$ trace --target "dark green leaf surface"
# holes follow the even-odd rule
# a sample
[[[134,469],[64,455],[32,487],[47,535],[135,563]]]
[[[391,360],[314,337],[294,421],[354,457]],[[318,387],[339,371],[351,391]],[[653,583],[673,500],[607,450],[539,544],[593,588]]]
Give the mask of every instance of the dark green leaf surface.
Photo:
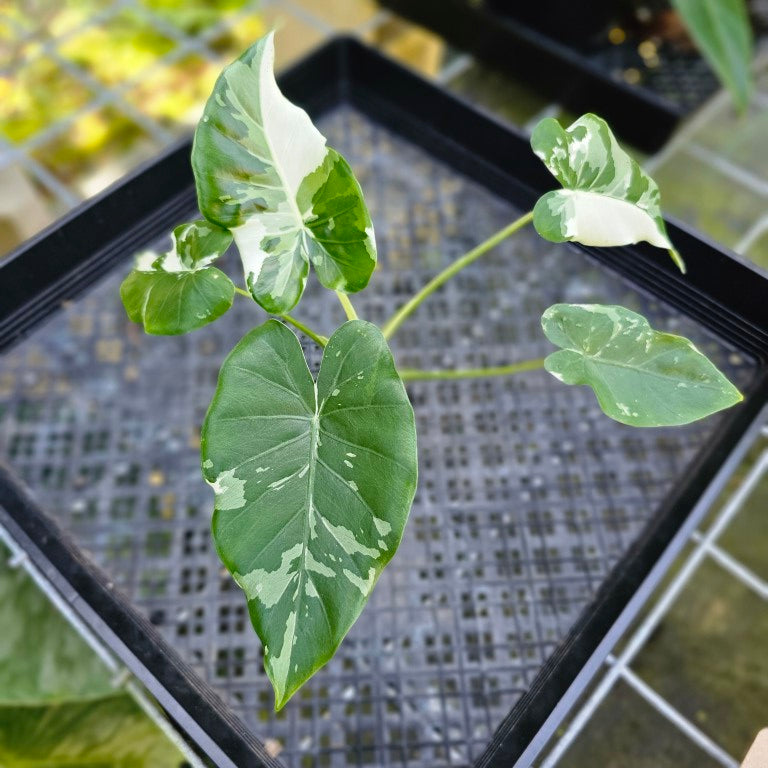
[[[542,317],[542,326],[549,341],[563,349],[548,356],[545,362],[546,369],[564,383],[589,385],[594,391],[603,411],[616,421],[633,426],[642,427],[681,425],[697,420],[738,403],[743,397],[721,372],[685,338],[653,330],[643,316],[619,306],[558,304],[547,309]]]
[[[754,44],[747,6],[745,0],[672,0],[672,5],[682,17],[690,33],[700,50],[731,94],[736,104],[743,109],[749,104],[753,88],[753,83],[751,71]]]
[[[619,145],[606,122],[594,114],[586,114],[565,130],[554,118],[545,118],[535,127],[530,143],[535,153],[564,188],[547,193],[535,205],[533,223],[539,234],[546,239],[554,242],[573,241],[592,246],[618,246],[646,241],[657,247],[667,249],[680,270],[685,272],[683,261],[670,242],[660,208],[660,197],[657,185]]]
[[[290,311],[302,295],[311,261],[323,286],[336,290],[355,293],[366,286],[376,264],[376,251],[371,220],[361,190],[346,161],[327,144],[304,111],[286,100],[278,88],[273,75],[274,45],[272,33],[261,39],[221,73],[196,130],[192,156],[200,209],[207,218],[232,231],[242,259],[246,283],[255,300],[267,311],[278,315]]]
[[[130,319],[134,322],[143,324],[146,333],[157,335],[175,335],[185,333],[208,324],[226,312],[231,306],[234,296],[234,285],[224,273],[209,265],[229,247],[233,238],[228,231],[202,220],[178,226],[173,233],[173,248],[161,256],[151,251],[137,255],[135,267],[122,284],[120,290],[123,303]]]
[[[213,533],[220,556],[246,594],[252,620],[265,648],[265,667],[275,689],[278,710],[300,686],[331,657],[364,606],[379,575],[398,547],[415,492],[417,476],[416,436],[413,411],[380,329],[363,321],[347,322],[333,334],[326,347],[316,386],[310,375],[297,337],[281,323],[271,320],[246,335],[225,361],[202,434],[203,474],[216,493]]]

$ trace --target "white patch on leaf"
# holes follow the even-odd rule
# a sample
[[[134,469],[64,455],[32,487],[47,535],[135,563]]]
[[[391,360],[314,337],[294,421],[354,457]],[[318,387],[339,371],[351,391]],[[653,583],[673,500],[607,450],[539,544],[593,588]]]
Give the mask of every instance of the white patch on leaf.
[[[216,495],[216,508],[223,511],[240,509],[246,505],[246,499],[244,493],[245,485],[245,481],[235,476],[235,470],[231,470],[220,473],[214,482],[209,482]]]
[[[295,637],[296,620],[297,616],[296,611],[292,611],[288,617],[282,643],[281,649],[279,654],[270,656],[266,661],[270,668],[272,679],[279,694],[278,699],[282,698],[285,692],[285,688],[290,668],[290,663]]]
[[[386,521],[374,516],[373,521],[378,532],[382,537],[390,533],[392,529],[391,525]]]
[[[655,222],[644,210],[633,204],[597,193],[579,190],[558,190],[550,203],[550,209],[555,216],[560,216],[563,226],[562,233],[565,238],[579,242],[585,245],[602,247],[634,244],[645,240],[655,246],[668,249],[672,247],[668,238],[660,232]]]
[[[327,153],[326,140],[313,124],[307,113],[286,99],[278,88],[274,75],[274,33],[269,33],[260,62],[259,78],[261,102],[261,115],[267,139],[271,146],[275,165],[294,201],[302,181],[322,164]]]
[[[361,554],[373,558],[377,558],[380,554],[377,549],[369,547],[357,540],[352,531],[343,526],[338,526],[331,523],[324,517],[324,524],[337,542],[348,555],[352,555]]]
[[[280,566],[276,570],[255,569],[246,574],[234,574],[235,580],[244,591],[249,600],[257,599],[268,608],[273,606],[279,601],[290,584],[299,572],[292,568],[293,562],[302,556],[302,543],[298,543],[282,553]]]
[[[159,254],[152,251],[144,251],[137,254],[135,258],[134,269],[140,272],[151,272],[156,271],[154,267],[155,262],[159,259]]]
[[[359,576],[348,569],[343,569],[343,574],[353,585],[359,589],[363,596],[368,596],[370,593],[374,585],[376,572],[374,568],[369,568],[367,579],[363,579]]]

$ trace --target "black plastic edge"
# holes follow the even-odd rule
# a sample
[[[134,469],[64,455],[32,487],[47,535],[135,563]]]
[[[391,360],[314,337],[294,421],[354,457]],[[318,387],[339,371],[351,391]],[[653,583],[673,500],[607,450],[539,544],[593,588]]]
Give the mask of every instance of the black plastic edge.
[[[764,407],[743,435],[696,504],[694,509],[678,528],[672,539],[623,609],[619,617],[610,628],[579,670],[571,683],[514,764],[503,763],[511,768],[528,768],[552,741],[559,726],[578,702],[588,686],[605,667],[605,659],[638,616],[661,583],[697,527],[706,516],[726,486],[727,482],[759,435],[768,414],[768,405]],[[479,765],[492,765],[504,760],[503,749],[496,753],[488,749]]]
[[[579,112],[593,111],[608,119],[617,134],[640,149],[651,152],[660,148],[687,112],[678,106],[647,89],[633,87],[614,78],[573,49],[524,25],[468,0],[382,0],[383,5],[414,22],[433,29],[455,46],[469,51],[487,63],[502,68],[527,82],[570,109]]]
[[[592,256],[692,316],[733,346],[754,357],[762,367],[743,404],[725,418],[718,434],[693,463],[687,483],[668,498],[657,516],[601,589],[596,601],[536,678],[531,690],[504,720],[479,765],[509,767],[540,728],[672,538],[718,468],[746,430],[768,394],[768,322],[768,307],[755,289],[755,282],[768,283],[756,272],[683,227],[670,226],[671,236],[689,261],[689,273],[684,280],[661,251],[646,246],[590,252]],[[553,180],[531,152],[523,136],[353,40],[342,38],[328,44],[279,79],[284,92],[315,115],[346,99],[362,111],[518,205],[530,205],[537,195],[554,186]],[[0,268],[0,285],[19,286],[18,298],[5,291],[0,304],[0,348],[11,342],[111,268],[127,245],[137,249],[177,223],[170,213],[193,201],[187,141],[24,246]],[[27,495],[25,503],[12,505],[15,521],[41,548],[96,617],[105,623],[102,629],[118,655],[137,668],[139,678],[159,683],[160,694],[177,702],[237,766],[278,766],[219,700],[125,599],[104,588],[104,575],[89,565]],[[105,228],[105,216],[117,210],[120,215]],[[185,158],[186,174],[178,170],[179,155]],[[64,265],[58,263],[60,247],[65,251]],[[168,174],[175,169],[175,183],[168,182]],[[52,267],[50,276],[40,277],[46,267]],[[3,494],[14,485],[8,478]],[[74,239],[68,245],[62,230]],[[160,206],[152,211],[150,199]],[[105,230],[113,237],[105,243]]]

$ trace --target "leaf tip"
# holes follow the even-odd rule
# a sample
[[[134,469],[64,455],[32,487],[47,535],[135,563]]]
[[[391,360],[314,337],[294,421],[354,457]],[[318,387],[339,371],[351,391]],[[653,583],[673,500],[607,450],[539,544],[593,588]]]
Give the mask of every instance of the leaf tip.
[[[684,260],[679,252],[675,248],[670,248],[669,253],[673,261],[683,275],[687,273],[687,268]]]

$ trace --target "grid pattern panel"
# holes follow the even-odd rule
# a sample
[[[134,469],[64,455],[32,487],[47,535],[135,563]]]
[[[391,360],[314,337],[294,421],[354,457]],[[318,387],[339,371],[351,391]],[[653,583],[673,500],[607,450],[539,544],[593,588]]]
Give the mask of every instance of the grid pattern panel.
[[[122,269],[5,357],[0,378],[0,452],[21,472],[45,506],[249,726],[290,766],[466,766],[481,753],[499,722],[527,687],[716,425],[717,419],[677,430],[633,430],[603,418],[590,391],[564,387],[544,372],[484,381],[414,383],[408,388],[417,416],[420,445],[420,486],[401,550],[381,578],[368,607],[334,659],[276,716],[271,710],[272,696],[241,594],[218,561],[209,538],[210,492],[199,477],[198,434],[223,355],[259,318],[255,305],[243,300],[214,325],[182,338],[148,337],[127,322],[117,296]],[[538,324],[542,310],[556,301],[620,302],[648,315],[654,325],[690,336],[740,383],[751,376],[751,366],[689,321],[588,261],[577,249],[545,243],[529,230],[508,241],[430,298],[396,338],[394,348],[400,365],[426,367],[498,365],[549,351]],[[322,131],[346,154],[358,174],[372,210],[382,261],[368,292],[355,300],[361,315],[378,323],[444,264],[517,215],[508,204],[348,108],[340,108],[320,122]],[[343,320],[339,306],[312,281],[298,315],[326,333]],[[319,350],[307,346],[316,366]]]
[[[622,687],[631,689],[669,728],[684,746],[685,754],[700,761],[705,754],[710,764],[730,768],[737,768],[757,728],[764,726],[764,637],[760,629],[768,624],[768,580],[764,579],[765,557],[745,558],[763,539],[766,527],[759,519],[765,514],[761,502],[768,488],[768,426],[763,426],[745,460],[734,472],[733,488],[715,507],[715,513],[689,538],[689,544],[669,571],[674,575],[649,599],[640,620],[616,644],[596,678],[591,691],[573,708],[567,727],[561,729],[537,764],[542,768],[562,768],[593,764],[592,746],[604,739],[600,732],[603,708],[617,705],[622,700]],[[717,679],[717,692],[712,699],[702,698],[701,677],[693,682],[685,676],[685,659],[668,680],[648,679],[664,650],[664,640],[658,648],[658,641],[671,617],[684,601],[704,603],[705,609],[688,624],[683,639],[687,647],[698,639],[703,648],[708,635],[716,635],[720,618],[742,614],[739,623],[727,622],[719,637],[727,636],[726,672]],[[613,748],[627,755],[643,753],[653,760],[645,745],[638,745],[630,729],[619,722]],[[735,716],[708,723],[706,708],[698,711],[693,703],[703,701],[725,710],[738,707]],[[654,745],[655,755],[661,765],[677,764],[666,755],[666,746]],[[625,720],[637,716],[637,702],[624,715]],[[753,540],[748,543],[746,534],[749,528]],[[701,666],[713,660],[697,660]],[[750,522],[739,519],[751,514]],[[683,695],[669,695],[677,689]]]

